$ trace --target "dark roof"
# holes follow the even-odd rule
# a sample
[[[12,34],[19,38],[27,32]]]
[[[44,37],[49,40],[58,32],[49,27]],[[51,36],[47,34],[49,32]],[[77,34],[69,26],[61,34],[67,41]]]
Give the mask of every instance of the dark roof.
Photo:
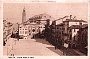
[[[68,28],[73,29],[78,29],[82,27],[79,25],[73,25]]]
[[[81,20],[75,20],[71,19],[67,19],[64,21],[62,22],[85,22],[87,21]]]
[[[33,20],[36,21],[34,20],[39,21],[47,21],[45,20],[41,20],[43,16],[50,16],[50,18],[52,17],[48,14],[44,13],[42,14],[36,15],[30,18],[28,18],[30,19],[24,22],[26,24],[28,22],[33,22]]]
[[[71,29],[75,29],[84,28],[88,27],[88,24],[85,24],[81,25],[73,25],[69,27]]]
[[[48,14],[44,13],[42,14],[36,15],[30,18],[29,19],[29,20],[38,19],[42,19],[43,16],[48,16],[52,17]]]
[[[61,24],[57,24],[56,26],[61,26],[65,24],[63,23],[59,23]]]

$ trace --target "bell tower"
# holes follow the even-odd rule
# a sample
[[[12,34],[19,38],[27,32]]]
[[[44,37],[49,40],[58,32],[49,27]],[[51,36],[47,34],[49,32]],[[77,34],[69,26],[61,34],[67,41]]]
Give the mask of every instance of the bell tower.
[[[22,21],[23,25],[26,20],[26,17],[25,6],[22,13]]]

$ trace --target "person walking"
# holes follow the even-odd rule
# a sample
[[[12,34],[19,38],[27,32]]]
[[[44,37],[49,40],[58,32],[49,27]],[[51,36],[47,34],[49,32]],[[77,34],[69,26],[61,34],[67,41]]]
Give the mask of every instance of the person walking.
[[[64,44],[63,55],[67,56],[65,55],[67,55],[68,45],[67,41],[66,40]]]

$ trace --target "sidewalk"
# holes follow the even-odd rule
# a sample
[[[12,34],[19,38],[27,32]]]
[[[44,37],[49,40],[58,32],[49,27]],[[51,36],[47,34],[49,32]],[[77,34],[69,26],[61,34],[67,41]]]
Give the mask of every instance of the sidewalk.
[[[80,52],[75,49],[70,49],[69,47],[66,51],[64,48],[60,48],[62,49],[58,49],[62,51],[65,50],[66,57],[67,56],[86,56],[86,55]]]
[[[12,51],[12,49],[13,49],[15,45],[15,41],[16,39],[15,38],[11,38],[9,37],[7,41],[5,46],[3,46],[3,55],[11,55]]]
[[[32,38],[26,39],[20,39],[18,42],[17,39],[13,38],[9,38],[6,45],[4,46],[3,47],[3,52],[4,54],[2,55],[8,56],[6,55],[11,56],[11,54],[15,56],[63,56],[63,51],[64,49],[63,48],[59,49],[56,49],[55,51],[55,46],[54,46],[49,43],[47,43],[49,42],[44,39],[30,39]],[[84,54],[74,49],[69,49],[64,53],[67,53],[67,56],[86,56]]]

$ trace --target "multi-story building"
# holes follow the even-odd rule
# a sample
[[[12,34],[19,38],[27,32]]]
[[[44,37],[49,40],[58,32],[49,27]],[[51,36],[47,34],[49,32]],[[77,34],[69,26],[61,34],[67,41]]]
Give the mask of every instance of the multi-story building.
[[[51,32],[51,34],[47,36],[50,37],[51,35],[51,39],[48,40],[52,43],[51,44],[55,45],[55,38],[56,40],[55,33],[56,25],[56,21],[53,21],[50,27],[50,30],[48,32]],[[46,33],[48,34],[50,33]]]
[[[33,36],[33,35],[38,34],[40,32],[41,33],[44,29],[45,31],[45,26],[42,24],[38,24],[33,22],[29,24],[23,24],[25,25],[21,24],[19,26],[19,35],[24,37],[26,40],[28,36],[34,37]]]
[[[84,47],[88,46],[88,24],[83,24],[80,29],[79,32],[80,35],[78,35],[78,40],[79,40],[78,44],[79,44],[81,48],[86,48]]]
[[[64,40],[69,40],[69,27],[73,25],[82,25],[87,22],[83,20],[76,20],[69,18],[71,19],[65,19],[67,20],[63,21],[64,25],[64,29],[65,27],[64,32]],[[75,33],[79,30],[77,29],[73,29],[74,34],[73,32],[72,34],[74,37]],[[74,33],[74,31],[75,31],[75,32]]]
[[[79,40],[79,42],[78,42],[80,50],[87,55],[88,55],[88,24],[85,24],[81,26],[83,27],[79,30],[79,34],[80,34],[78,38]]]
[[[69,39],[70,43],[68,43],[72,46],[69,47],[75,48],[78,44],[78,40],[81,40],[79,39],[78,39],[79,31],[81,27],[80,25],[73,25],[69,27]]]
[[[62,41],[63,43],[63,34],[64,24],[62,23],[56,25],[56,21],[54,21],[53,20],[52,25],[48,26],[50,27],[48,30],[47,37],[48,35],[48,41],[56,47],[60,48],[63,44]]]
[[[52,44],[57,46],[58,44],[60,48],[60,45],[63,45],[66,40],[69,45],[69,47],[73,46],[75,45],[75,46],[79,44],[77,44],[78,40],[78,36],[80,33],[79,34],[77,33],[81,30],[79,29],[83,27],[81,26],[85,23],[87,23],[87,22],[83,20],[79,20],[71,19],[71,16],[70,19],[67,19],[62,22],[64,23],[58,24],[56,26],[56,21],[53,21],[51,26],[50,24],[51,32],[51,39],[48,40],[52,43]],[[49,32],[50,32],[50,31],[49,30]],[[49,35],[49,37],[50,37],[50,36]],[[79,38],[79,40],[80,40],[80,39]],[[60,40],[61,40],[61,41],[60,42]],[[70,45],[71,45],[72,46],[70,46]]]
[[[23,36],[23,39],[25,37],[25,39],[27,39],[27,36],[30,36],[33,37],[35,34],[37,34],[37,33],[42,33],[43,30],[45,30],[45,27],[47,27],[47,25],[49,25],[50,22],[49,21],[52,19],[51,16],[45,13],[44,14],[36,15],[30,18],[29,18],[29,20],[25,21],[26,20],[26,18],[23,18],[23,17],[26,17],[25,9],[24,9],[22,14],[23,14],[23,16],[22,17],[23,19],[22,19],[22,23],[21,24],[19,24],[19,36]],[[25,14],[25,15],[24,15]],[[23,22],[24,21],[24,22]]]
[[[3,20],[3,44],[5,45],[6,42],[11,35],[12,33],[12,26],[13,24],[9,22],[8,22],[5,20]]]
[[[56,44],[59,49],[63,44],[64,38],[63,34],[64,26],[64,24],[63,23],[56,25],[55,33],[56,41],[57,39]]]
[[[82,25],[73,25],[69,27],[69,38],[70,44],[70,48],[75,48],[80,49],[80,51],[84,52],[87,56],[87,51],[88,47],[87,49],[88,45],[88,24],[84,24]]]

